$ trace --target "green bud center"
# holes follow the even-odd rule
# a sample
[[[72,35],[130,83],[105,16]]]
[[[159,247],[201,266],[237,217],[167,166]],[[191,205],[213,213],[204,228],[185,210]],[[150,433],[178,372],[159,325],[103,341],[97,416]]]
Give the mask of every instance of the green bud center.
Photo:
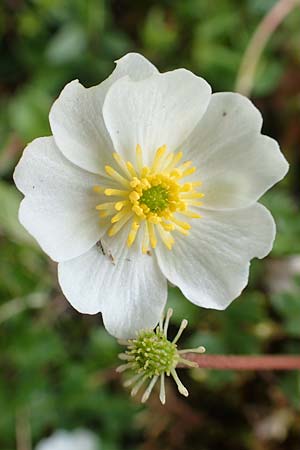
[[[179,355],[177,350],[177,346],[168,340],[164,334],[159,328],[154,331],[142,331],[136,339],[130,341],[130,349],[126,352],[131,358],[132,368],[134,372],[139,373],[143,372],[148,377],[158,376],[164,373],[169,374],[172,368],[176,367],[179,359]]]
[[[143,191],[143,193],[139,200],[139,204],[145,204],[149,208],[151,212],[157,213],[162,211],[168,207],[169,201],[169,194],[167,189],[160,185],[150,187],[149,189]]]

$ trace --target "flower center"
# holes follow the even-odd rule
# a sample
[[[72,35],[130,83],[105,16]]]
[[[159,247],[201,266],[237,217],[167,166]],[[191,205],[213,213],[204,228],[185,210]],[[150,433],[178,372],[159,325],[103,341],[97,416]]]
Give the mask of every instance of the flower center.
[[[132,372],[145,374],[148,378],[165,373],[170,374],[171,370],[177,365],[179,359],[179,355],[177,350],[177,346],[168,340],[162,330],[148,330],[144,331],[141,331],[137,338],[132,341],[132,348],[126,352],[132,363]]]
[[[142,195],[139,200],[141,207],[145,206],[152,212],[157,213],[163,211],[168,206],[169,202],[169,194],[167,189],[161,185],[157,185],[143,191]]]
[[[110,237],[115,235],[131,220],[127,241],[128,248],[134,243],[139,230],[142,230],[142,253],[147,253],[150,248],[155,248],[157,244],[157,233],[168,249],[171,249],[175,241],[172,233],[177,232],[187,235],[191,226],[188,220],[202,217],[193,210],[203,204],[198,200],[205,195],[197,191],[197,187],[201,185],[201,181],[191,182],[181,182],[185,178],[197,171],[190,160],[180,164],[183,155],[180,151],[176,154],[166,152],[166,145],[157,149],[152,165],[148,166],[144,165],[141,146],[137,145],[136,150],[136,160],[134,165],[128,161],[124,161],[120,155],[116,153],[112,154],[120,169],[116,170],[110,166],[105,167],[106,172],[114,182],[114,188],[95,186],[94,190],[108,197],[113,197],[113,201],[105,201],[96,206],[101,218],[105,220],[109,218],[112,225],[107,232]],[[120,188],[115,188],[117,182]],[[182,219],[186,217],[188,221]]]

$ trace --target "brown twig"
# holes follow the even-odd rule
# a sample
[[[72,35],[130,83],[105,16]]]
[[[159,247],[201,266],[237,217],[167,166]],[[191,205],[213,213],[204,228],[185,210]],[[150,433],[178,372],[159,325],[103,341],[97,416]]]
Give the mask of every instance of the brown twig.
[[[260,371],[271,370],[300,370],[300,356],[274,355],[252,356],[215,355],[202,355],[190,353],[183,356],[191,361],[196,362],[199,368],[204,368],[226,370],[237,370],[241,371],[246,370]]]

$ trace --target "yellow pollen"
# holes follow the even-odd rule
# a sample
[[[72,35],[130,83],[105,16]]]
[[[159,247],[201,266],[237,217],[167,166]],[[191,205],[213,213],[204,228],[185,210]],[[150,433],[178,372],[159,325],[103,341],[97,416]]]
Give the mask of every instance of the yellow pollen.
[[[192,227],[191,220],[202,217],[196,210],[202,203],[197,201],[205,196],[196,189],[201,185],[201,181],[189,181],[181,182],[182,179],[193,174],[196,170],[191,161],[181,161],[183,157],[183,152],[167,153],[166,145],[161,146],[156,150],[151,166],[144,165],[143,151],[139,143],[136,147],[136,159],[132,162],[124,160],[119,153],[114,153],[113,157],[117,167],[106,165],[105,170],[111,181],[111,185],[105,187],[97,185],[93,187],[94,192],[110,197],[115,197],[109,201],[99,203],[96,207],[102,220],[108,221],[112,224],[108,230],[108,235],[112,237],[121,231],[124,227],[128,228],[127,241],[127,246],[131,247],[138,237],[141,236],[140,244],[142,253],[151,255],[151,250],[157,246],[158,237],[170,251],[175,243],[173,233],[178,232],[184,235],[188,235]],[[180,220],[180,216],[185,216],[187,221]]]

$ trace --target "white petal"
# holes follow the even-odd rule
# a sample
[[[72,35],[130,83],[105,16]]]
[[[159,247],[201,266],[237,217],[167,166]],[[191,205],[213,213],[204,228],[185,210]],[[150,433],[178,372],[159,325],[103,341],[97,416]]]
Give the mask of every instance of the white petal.
[[[93,191],[93,186],[99,183],[100,178],[75,166],[66,159],[57,148],[52,137],[46,137],[37,139],[27,146],[15,170],[14,180],[19,190],[26,195],[20,206],[19,219],[28,232],[33,235],[45,252],[53,259],[58,261],[73,258],[87,251],[101,236],[104,231],[100,229],[98,214],[95,208],[99,202],[97,196]]]
[[[177,146],[184,141],[194,128],[204,113],[210,98],[211,90],[206,81],[183,69],[179,69],[167,73],[154,75],[142,81],[136,82],[124,77],[112,85],[107,94],[103,108],[104,120],[116,150],[128,160],[134,161],[136,145],[140,143],[145,155],[145,162],[149,164],[155,151],[159,146],[165,145],[173,152]]]
[[[198,169],[197,176],[203,183],[203,191],[205,195],[204,207],[221,209],[245,207],[256,202],[270,187],[283,178],[288,169],[288,164],[282,154],[276,141],[260,134],[262,123],[261,114],[248,99],[238,94],[230,93],[219,93],[212,95],[210,103],[202,119],[184,145],[185,149],[188,153],[188,157],[193,160]]]
[[[162,314],[167,295],[167,287],[166,280],[159,270],[155,257],[141,254],[140,249],[128,249],[125,242],[126,237],[124,232],[120,232],[121,235],[114,238],[108,238],[103,244],[105,256],[99,246],[95,246],[85,254],[75,259],[59,264],[59,282],[66,297],[75,309],[83,313],[94,314],[102,311],[105,328],[117,338],[125,338],[134,337],[136,332],[141,329],[154,327],[158,322]]]
[[[189,300],[198,305],[207,308],[224,309],[238,296],[247,284],[249,269],[249,262],[253,257],[264,258],[271,250],[275,234],[275,226],[273,218],[267,209],[260,204],[256,204],[244,209],[228,211],[218,211],[202,210],[203,217],[194,221],[191,231],[189,236],[177,236],[172,251],[168,251],[160,246],[157,250],[158,263],[161,269],[170,282],[179,287],[183,293]]]
[[[117,61],[117,66],[111,76],[99,85],[87,89],[76,80],[67,84],[52,107],[49,117],[51,127],[56,143],[64,155],[75,164],[82,168],[95,173],[104,173],[104,165],[111,163],[112,144],[103,121],[102,110],[104,99],[108,89],[113,83],[121,77],[128,75],[135,80],[142,79],[157,72],[156,68],[142,56],[137,54],[132,53],[125,56]]]
[[[127,75],[134,81],[137,81],[145,79],[153,75],[158,73],[157,68],[149,61],[143,56],[137,53],[129,53],[116,61],[115,61],[117,65],[115,69],[110,78],[113,82],[120,78]]]

